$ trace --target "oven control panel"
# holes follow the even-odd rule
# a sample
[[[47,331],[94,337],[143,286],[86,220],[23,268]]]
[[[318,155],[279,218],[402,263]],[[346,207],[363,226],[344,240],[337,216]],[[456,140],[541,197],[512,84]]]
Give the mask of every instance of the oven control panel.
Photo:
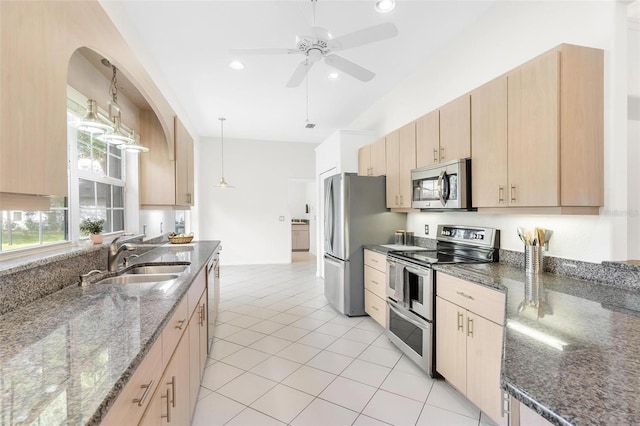
[[[446,241],[463,243],[482,246],[485,247],[497,247],[497,239],[499,231],[493,228],[477,227],[469,227],[453,225],[438,225],[437,238],[440,241]]]

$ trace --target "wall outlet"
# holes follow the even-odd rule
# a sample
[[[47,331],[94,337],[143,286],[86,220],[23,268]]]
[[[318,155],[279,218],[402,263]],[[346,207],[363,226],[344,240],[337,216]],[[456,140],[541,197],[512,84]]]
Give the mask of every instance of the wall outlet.
[[[425,224],[425,228],[424,228],[425,230],[424,231],[425,235],[428,235],[429,233],[429,225],[427,224]]]
[[[279,216],[279,221],[284,221],[285,219],[285,217],[283,216]]]

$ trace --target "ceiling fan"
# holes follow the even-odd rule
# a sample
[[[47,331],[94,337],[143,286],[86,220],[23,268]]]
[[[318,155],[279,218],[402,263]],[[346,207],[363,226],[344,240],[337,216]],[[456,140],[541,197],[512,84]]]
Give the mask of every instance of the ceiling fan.
[[[294,48],[259,48],[231,49],[231,53],[238,55],[260,55],[303,54],[305,58],[294,71],[285,87],[291,88],[298,87],[304,80],[312,66],[321,59],[328,65],[357,79],[364,82],[369,81],[375,77],[375,73],[341,56],[334,54],[336,52],[395,37],[399,32],[393,23],[385,23],[365,28],[333,39],[328,30],[315,26],[315,5],[318,0],[311,0],[313,7],[313,25],[310,35],[298,37]]]

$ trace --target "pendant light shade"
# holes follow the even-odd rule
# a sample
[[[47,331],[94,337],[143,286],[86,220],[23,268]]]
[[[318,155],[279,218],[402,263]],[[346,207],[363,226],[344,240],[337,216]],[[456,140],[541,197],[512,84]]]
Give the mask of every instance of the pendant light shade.
[[[114,129],[111,131],[103,134],[98,137],[99,140],[109,143],[113,145],[128,144],[134,144],[135,140],[130,136],[125,134],[121,127],[121,121],[120,114],[118,111],[117,115],[113,115]]]
[[[138,138],[133,129],[131,132],[131,137],[133,142],[127,142],[117,145],[117,148],[124,151],[134,153],[148,152],[150,149],[142,145],[138,142]]]
[[[219,118],[221,125],[221,177],[219,183],[214,187],[219,188],[233,188],[235,187],[227,183],[224,177],[224,145],[223,130],[223,126],[224,122],[226,119],[222,117]]]
[[[99,117],[97,113],[97,106],[96,101],[91,99],[87,101],[87,113],[83,118],[72,123],[72,125],[81,131],[95,135],[101,135],[109,131],[113,131],[113,127],[108,124],[105,124]]]

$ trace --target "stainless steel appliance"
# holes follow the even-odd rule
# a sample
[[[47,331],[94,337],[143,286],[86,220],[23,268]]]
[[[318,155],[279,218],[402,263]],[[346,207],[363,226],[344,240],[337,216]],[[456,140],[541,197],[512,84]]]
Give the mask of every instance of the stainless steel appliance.
[[[405,251],[390,251],[387,256],[387,283],[386,287],[387,305],[387,323],[386,332],[389,339],[422,369],[433,376],[435,372],[434,324],[435,318],[435,275],[432,268],[433,263],[474,263],[493,262],[498,260],[499,231],[491,228],[448,225],[439,225],[437,232],[437,250]]]
[[[427,210],[472,210],[471,191],[471,159],[468,158],[419,168],[411,171],[412,187],[412,208]]]
[[[325,178],[324,187],[325,191],[324,224],[325,237],[324,242],[324,268],[325,272],[324,285],[325,295],[332,306],[340,312],[350,316],[365,315],[364,308],[363,245],[393,243],[394,231],[406,227],[406,214],[389,212],[386,206],[386,185],[384,176],[375,177],[359,176],[354,173],[344,173]]]

